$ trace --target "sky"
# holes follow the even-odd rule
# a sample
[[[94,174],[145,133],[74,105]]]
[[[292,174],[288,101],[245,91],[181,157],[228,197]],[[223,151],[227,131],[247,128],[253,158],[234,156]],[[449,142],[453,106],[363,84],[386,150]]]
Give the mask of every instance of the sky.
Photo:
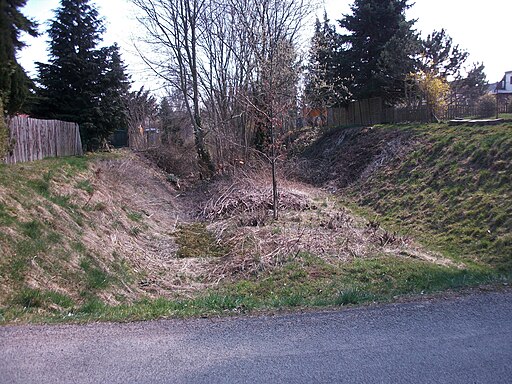
[[[485,66],[485,71],[489,82],[500,81],[506,71],[512,70],[512,32],[510,28],[512,21],[512,0],[488,0],[483,2],[475,0],[417,0],[407,13],[408,19],[417,19],[415,28],[424,38],[434,30],[445,28],[455,43],[470,53],[468,63],[483,62]],[[123,59],[128,66],[128,71],[134,81],[134,89],[144,85],[150,90],[154,82],[135,51],[133,42],[142,31],[135,18],[135,10],[129,0],[95,0],[100,14],[105,19],[106,31],[103,37],[105,45],[110,45],[116,42],[120,45]],[[25,36],[24,41],[29,45],[18,54],[19,62],[31,75],[35,75],[35,61],[46,62],[47,36],[43,35],[37,38]],[[53,10],[59,7],[59,0],[28,0],[27,5],[21,9],[25,15],[40,23],[39,31],[44,32],[47,28],[46,21],[54,16]],[[318,0],[317,15],[322,18],[324,7],[332,24],[349,12],[352,0]]]

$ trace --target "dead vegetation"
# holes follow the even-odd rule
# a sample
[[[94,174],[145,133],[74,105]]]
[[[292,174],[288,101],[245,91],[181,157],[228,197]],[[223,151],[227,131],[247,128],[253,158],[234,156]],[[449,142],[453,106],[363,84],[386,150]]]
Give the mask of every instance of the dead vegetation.
[[[48,186],[54,196],[65,196],[70,208],[48,203],[42,199],[28,208],[6,195],[0,195],[2,203],[16,211],[19,218],[27,222],[36,218],[48,222],[63,241],[59,245],[64,256],[57,259],[51,248],[33,258],[24,283],[31,289],[50,290],[64,294],[79,302],[88,286],[97,297],[109,304],[129,302],[146,297],[191,297],[197,292],[224,282],[253,277],[264,271],[270,271],[303,254],[314,255],[333,265],[381,255],[418,258],[445,265],[451,262],[423,250],[410,239],[386,231],[379,224],[356,217],[328,194],[303,183],[290,181],[281,175],[279,186],[279,209],[282,215],[278,221],[272,220],[272,194],[269,171],[247,168],[239,169],[236,174],[180,191],[168,178],[168,173],[160,170],[147,158],[124,150],[116,156],[92,160],[89,168],[70,178],[63,175],[55,175]],[[3,232],[10,236],[21,236],[10,227]],[[90,283],[79,281],[84,274]],[[5,286],[7,297],[14,292]]]
[[[354,128],[345,128],[332,130],[324,133],[322,137],[311,145],[296,159],[294,176],[316,186],[326,187],[332,191],[345,188],[360,180],[368,179],[381,168],[401,159],[413,150],[416,144],[409,133],[394,129],[378,130],[373,127],[358,127]]]
[[[262,271],[269,270],[292,260],[301,254],[311,254],[320,257],[330,264],[344,263],[359,258],[368,258],[383,254],[401,257],[409,255],[441,264],[450,263],[439,256],[434,256],[420,249],[412,240],[387,231],[377,223],[368,223],[363,219],[357,217],[341,206],[328,194],[299,182],[292,182],[281,178],[279,204],[281,216],[278,221],[272,220],[271,190],[268,186],[271,180],[263,171],[242,172],[236,177],[220,179],[210,185],[209,196],[198,210],[198,218],[209,223],[207,228],[214,233],[218,244],[223,244],[226,252],[209,276],[213,281],[254,276]]]
[[[238,217],[244,226],[251,226],[264,225],[268,220],[268,212],[273,210],[271,181],[264,171],[253,171],[241,172],[240,174],[219,180],[211,185],[209,192],[211,196],[202,206],[198,218],[211,222],[232,217]],[[290,182],[285,182],[280,191],[278,210],[283,211],[303,211],[315,208],[308,197],[307,192],[302,191],[304,186],[295,185],[295,189]]]

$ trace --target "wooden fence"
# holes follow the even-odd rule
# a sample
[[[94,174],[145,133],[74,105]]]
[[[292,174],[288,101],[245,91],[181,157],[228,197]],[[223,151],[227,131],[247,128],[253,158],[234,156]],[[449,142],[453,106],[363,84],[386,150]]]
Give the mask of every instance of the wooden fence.
[[[346,107],[328,109],[327,118],[327,126],[369,125],[381,123],[383,116],[383,106],[381,98],[373,98],[360,101],[356,101],[351,103]]]
[[[327,109],[327,126],[333,127],[338,126],[363,125],[369,125],[385,123],[424,122],[430,122],[434,120],[426,105],[422,105],[417,107],[384,107],[381,98],[374,98],[353,102],[345,107]],[[476,106],[449,106],[442,115],[437,117],[442,120],[477,116],[478,112]],[[512,106],[500,105],[499,113],[511,112]]]
[[[78,155],[82,155],[83,151],[81,143],[79,128],[76,123],[65,122],[56,120],[42,120],[19,116],[15,116],[9,120],[10,138],[11,148],[4,162],[9,164],[39,160],[48,157],[56,157]]]

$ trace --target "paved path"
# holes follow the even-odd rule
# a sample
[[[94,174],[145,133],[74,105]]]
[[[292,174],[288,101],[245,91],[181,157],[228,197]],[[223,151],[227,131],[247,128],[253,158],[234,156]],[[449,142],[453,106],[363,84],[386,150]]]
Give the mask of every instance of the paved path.
[[[85,326],[42,326],[0,327],[0,383],[287,383],[512,383],[512,295],[511,291],[502,293],[489,293],[416,302],[328,312],[227,319],[174,320],[124,324],[93,324]]]

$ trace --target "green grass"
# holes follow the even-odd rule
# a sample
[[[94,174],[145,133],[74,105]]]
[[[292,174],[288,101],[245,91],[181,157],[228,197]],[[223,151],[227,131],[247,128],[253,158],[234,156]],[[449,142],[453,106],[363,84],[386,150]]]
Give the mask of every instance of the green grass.
[[[68,158],[48,159],[27,163],[12,165],[0,165],[0,186],[3,190],[7,199],[0,203],[0,246],[4,257],[0,258],[0,273],[10,287],[18,291],[26,293],[23,289],[28,274],[33,265],[37,265],[51,272],[52,276],[60,276],[66,273],[60,269],[61,259],[52,255],[69,254],[65,247],[71,240],[65,238],[56,228],[58,211],[61,207],[78,223],[83,223],[83,217],[79,208],[70,202],[70,197],[58,195],[53,185],[54,181],[64,185],[89,167],[89,157],[68,157]],[[6,296],[0,293],[0,300],[5,302]],[[38,302],[37,295],[34,295],[34,303]],[[17,203],[8,205],[7,201],[13,201]],[[46,296],[42,294],[43,300],[48,301]]]
[[[61,308],[66,309],[73,307],[74,303],[72,299],[65,295],[52,291],[43,291],[36,289],[25,287],[13,296],[11,300],[11,304],[22,307],[26,310],[38,308],[47,307],[51,305],[55,305]]]
[[[88,257],[81,260],[80,265],[85,274],[86,288],[86,293],[94,292],[100,290],[107,288],[112,282],[112,279],[110,275],[97,265],[93,259]]]
[[[80,180],[76,185],[77,188],[83,190],[89,194],[90,195],[92,195],[94,193],[94,189],[89,180]]]
[[[0,226],[9,226],[13,224],[16,220],[16,217],[15,212],[11,212],[11,211],[8,207],[1,203],[0,204]]]
[[[175,235],[179,248],[176,256],[180,258],[197,257],[218,257],[223,255],[227,252],[222,245],[218,243],[212,233],[208,231],[205,224],[201,223],[192,223],[194,224],[180,225]]]
[[[143,218],[143,216],[141,213],[133,211],[129,211],[128,213],[127,211],[127,217],[131,220],[135,222],[141,222]]]
[[[362,259],[346,264],[328,264],[322,259],[309,254],[301,254],[273,271],[264,272],[250,279],[228,282],[215,289],[207,290],[190,299],[143,299],[131,304],[107,305],[94,295],[87,296],[82,304],[78,305],[70,301],[65,301],[66,305],[60,304],[61,309],[41,314],[37,309],[43,306],[37,293],[29,292],[20,298],[12,308],[3,309],[4,322],[14,317],[22,321],[41,322],[58,322],[121,321],[144,320],[168,317],[221,316],[259,311],[269,311],[298,308],[313,308],[358,305],[368,303],[394,301],[397,296],[426,294],[444,291],[448,289],[457,290],[487,284],[512,281],[512,275],[498,274],[490,269],[470,268],[463,270],[451,267],[440,266],[421,261],[388,257],[378,257],[366,260]]]
[[[389,226],[408,232],[430,246],[439,248],[452,256],[457,255],[466,260],[484,263],[504,271],[512,271],[512,125],[477,127],[453,127],[432,124],[395,127],[378,126],[375,130],[398,129],[414,134],[415,150],[374,175],[369,181],[349,187],[348,199],[359,205],[368,216],[379,215],[379,220]]]

